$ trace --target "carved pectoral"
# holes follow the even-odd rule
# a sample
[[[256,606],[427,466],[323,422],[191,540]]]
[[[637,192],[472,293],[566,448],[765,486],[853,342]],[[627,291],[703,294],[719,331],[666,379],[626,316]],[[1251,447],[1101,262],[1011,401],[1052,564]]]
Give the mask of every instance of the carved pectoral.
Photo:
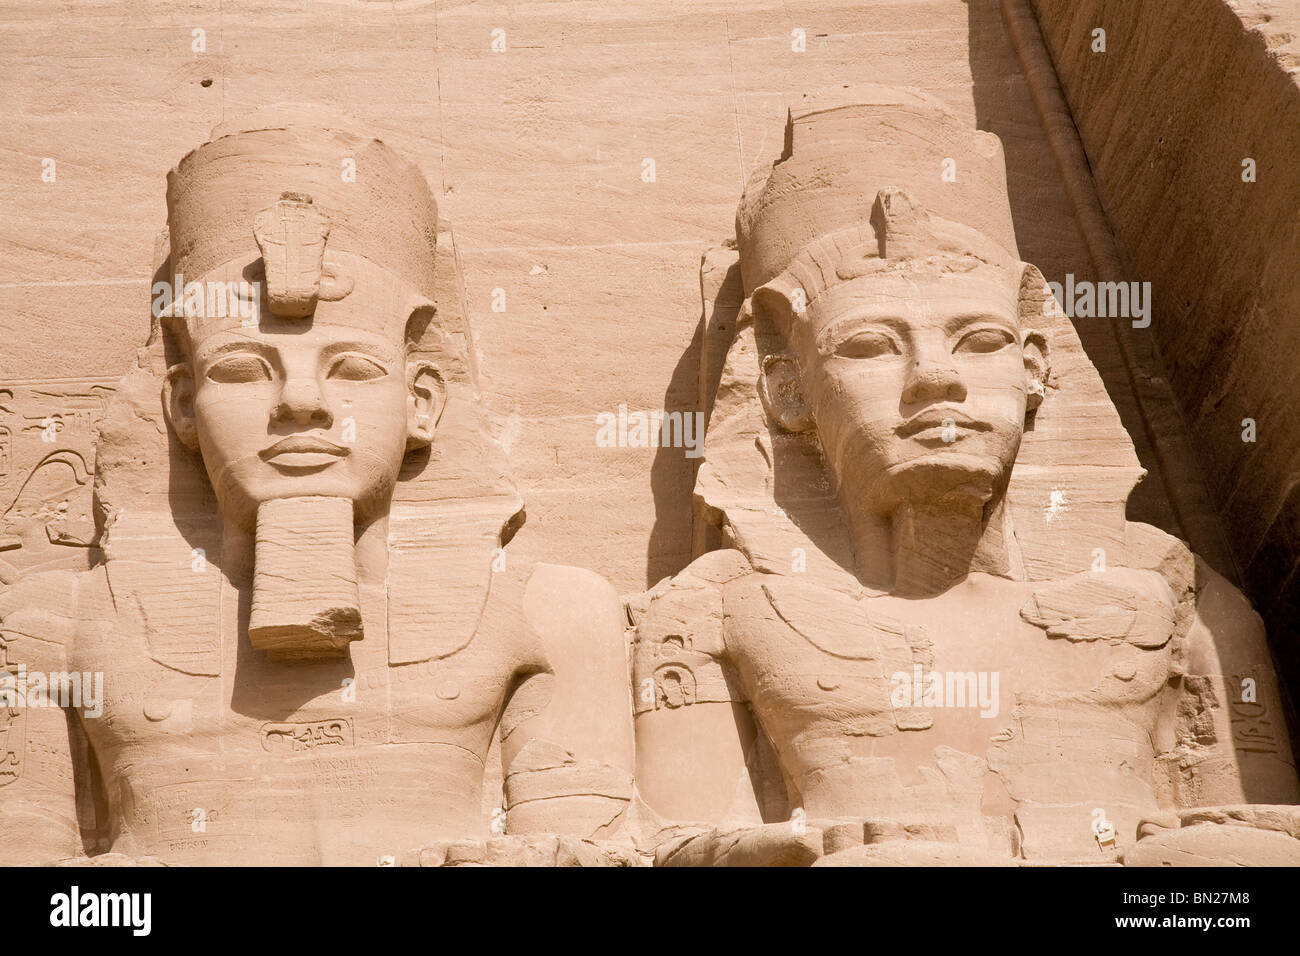
[[[864,597],[855,597],[841,591],[776,578],[761,587],[776,614],[792,629],[821,652],[845,660],[877,661],[889,668],[909,669],[914,663],[932,664],[932,656],[923,628],[907,626],[893,618],[868,612]]]
[[[1074,642],[1098,641],[1126,642],[1147,650],[1165,647],[1174,632],[1175,624],[1173,595],[1164,579],[1154,572],[1125,569],[1113,569],[1105,572],[1087,572],[1038,588],[1020,610],[1023,620],[1044,630],[1049,638],[1062,638]]]
[[[864,683],[879,687],[882,723],[869,733],[916,730],[926,730],[934,724],[932,715],[919,707],[926,701],[924,695],[912,689],[923,686],[934,665],[933,643],[922,628],[867,609],[865,597],[778,578],[762,585],[763,593],[779,619],[821,654],[832,658],[820,663],[816,686],[818,691],[850,708],[864,708]],[[858,716],[865,719],[871,717],[866,707]],[[908,692],[901,698],[897,695],[900,688]]]

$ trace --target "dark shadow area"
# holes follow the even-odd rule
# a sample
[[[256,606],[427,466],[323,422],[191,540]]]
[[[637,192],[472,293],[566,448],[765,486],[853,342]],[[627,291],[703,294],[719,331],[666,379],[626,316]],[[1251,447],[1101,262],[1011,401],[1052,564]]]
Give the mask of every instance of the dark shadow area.
[[[1005,152],[1009,198],[1021,259],[1038,266],[1048,281],[1063,282],[1068,272],[1078,280],[1095,280],[1091,262],[1071,206],[1002,15],[1000,0],[967,0],[970,62],[977,127],[1000,137]],[[1127,512],[1129,519],[1149,523],[1179,537],[1185,537],[1167,497],[1160,466],[1148,436],[1110,319],[1079,319],[1074,324],[1086,354],[1094,364],[1148,475],[1130,495]]]
[[[1270,646],[1283,687],[1282,696],[1287,727],[1296,761],[1300,766],[1300,721],[1296,706],[1296,689],[1300,687],[1300,549],[1300,482],[1291,487],[1278,514],[1244,574],[1247,592],[1264,619]]]
[[[727,354],[735,333],[736,319],[743,297],[739,265],[731,262],[720,276],[710,271],[722,267],[705,254],[701,264],[702,290],[717,285],[713,300],[702,304],[701,317],[690,344],[675,366],[664,396],[664,412],[701,413],[706,430]],[[647,587],[685,568],[695,556],[719,547],[718,534],[695,513],[693,499],[694,483],[702,457],[686,458],[683,449],[660,446],[651,465],[650,480],[656,515],[647,546]]]
[[[661,442],[655,451],[650,470],[650,486],[655,509],[655,518],[647,544],[646,587],[687,567],[693,557],[689,544],[692,535],[693,517],[692,499],[695,476],[702,458],[687,458],[683,447],[667,447]],[[699,362],[703,327],[698,325],[690,344],[677,362],[664,395],[663,410],[668,414],[692,415],[701,409],[698,397]]]

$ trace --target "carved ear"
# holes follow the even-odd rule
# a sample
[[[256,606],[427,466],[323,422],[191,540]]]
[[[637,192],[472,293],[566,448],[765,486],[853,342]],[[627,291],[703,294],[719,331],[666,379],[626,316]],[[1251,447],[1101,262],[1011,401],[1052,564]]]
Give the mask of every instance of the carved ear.
[[[812,430],[816,425],[800,388],[797,366],[793,358],[784,354],[770,354],[764,359],[758,384],[763,406],[769,419],[786,431],[799,433]]]
[[[759,378],[758,389],[768,419],[786,431],[804,432],[815,428],[813,417],[803,396],[796,363],[789,354],[773,353],[764,359]],[[781,337],[788,343],[794,330],[794,321],[808,309],[804,289],[782,276],[755,290],[750,300],[750,307],[757,321],[765,321],[778,330]]]
[[[179,440],[190,450],[199,450],[194,403],[195,395],[193,375],[188,362],[183,362],[173,365],[168,369],[163,386],[163,409],[168,422]]]
[[[428,446],[432,443],[433,435],[446,404],[446,385],[438,369],[430,362],[423,360],[414,360],[407,363],[408,403],[408,421],[407,452]]]
[[[1047,340],[1043,334],[1034,329],[1023,334],[1022,346],[1027,382],[1026,414],[1035,413],[1045,397],[1045,391],[1050,369]]]
[[[1050,372],[1049,349],[1046,335],[1035,327],[1044,324],[1044,317],[1059,313],[1059,306],[1040,271],[1032,264],[1024,264],[1021,277],[1018,308],[1019,320],[1022,331],[1022,350],[1027,381],[1027,396],[1026,415],[1032,415],[1042,403]]]

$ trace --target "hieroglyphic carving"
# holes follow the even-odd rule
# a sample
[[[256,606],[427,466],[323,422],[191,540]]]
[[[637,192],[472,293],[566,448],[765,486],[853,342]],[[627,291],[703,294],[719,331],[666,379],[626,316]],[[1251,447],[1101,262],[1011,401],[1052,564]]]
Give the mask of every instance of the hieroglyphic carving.
[[[264,724],[261,729],[263,749],[269,752],[285,754],[311,750],[319,748],[350,747],[355,744],[353,721],[349,718],[334,718],[326,720],[272,723]]]
[[[114,389],[109,382],[93,382],[17,383],[0,391],[0,582],[11,582],[28,570],[61,567],[76,569],[88,567],[94,556],[88,552],[95,538],[92,498],[96,426]]]
[[[26,747],[25,729],[26,725],[25,710],[18,701],[0,698],[0,786],[14,782],[21,775]],[[8,687],[16,686],[19,676],[18,666],[8,664],[0,660],[0,680]],[[4,656],[2,647],[0,647],[0,658]]]
[[[1246,672],[1233,674],[1226,686],[1234,748],[1244,753],[1277,754],[1279,750],[1279,731],[1282,725],[1282,716],[1269,711],[1268,696],[1260,697],[1259,688],[1266,680],[1256,668]]]

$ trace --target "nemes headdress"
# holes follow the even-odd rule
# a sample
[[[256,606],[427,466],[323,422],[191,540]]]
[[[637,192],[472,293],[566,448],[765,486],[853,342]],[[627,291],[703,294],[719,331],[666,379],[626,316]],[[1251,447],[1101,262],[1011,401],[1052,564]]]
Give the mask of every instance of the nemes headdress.
[[[737,213],[736,228],[745,296],[775,279],[778,286],[799,285],[809,302],[835,283],[884,268],[888,261],[921,257],[967,257],[1013,268],[1019,261],[1006,186],[1002,146],[997,136],[970,128],[921,93],[897,89],[854,89],[847,104],[843,94],[814,95],[789,111],[784,154],[768,170],[760,169],[747,185]]]

